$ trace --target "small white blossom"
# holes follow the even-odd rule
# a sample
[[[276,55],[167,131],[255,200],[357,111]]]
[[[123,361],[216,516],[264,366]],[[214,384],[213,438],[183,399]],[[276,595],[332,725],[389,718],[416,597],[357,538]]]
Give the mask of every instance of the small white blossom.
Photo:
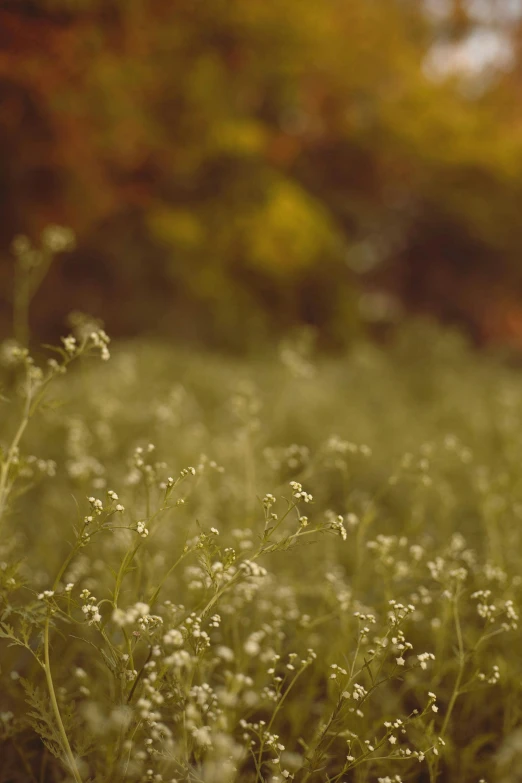
[[[77,343],[76,339],[73,335],[69,335],[69,336],[61,338],[64,348],[66,352],[69,356],[73,356],[77,350]]]
[[[146,538],[149,534],[149,530],[145,527],[145,522],[141,521],[140,520],[137,524],[136,528],[138,533],[141,537]]]

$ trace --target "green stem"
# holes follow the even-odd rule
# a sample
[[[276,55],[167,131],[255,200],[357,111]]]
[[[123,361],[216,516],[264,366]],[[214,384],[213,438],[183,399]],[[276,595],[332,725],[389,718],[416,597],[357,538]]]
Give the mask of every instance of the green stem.
[[[455,595],[453,602],[453,609],[459,657],[459,666],[457,675],[453,690],[442,727],[440,736],[444,737],[449,724],[456,701],[460,693],[460,688],[464,674],[465,664],[465,657],[463,639],[459,613],[458,608],[458,599]]]
[[[123,559],[118,572],[115,584],[115,588],[113,598],[113,603],[114,607],[117,607],[120,592],[123,580],[128,568],[132,562],[135,556],[142,544],[142,540],[139,540],[132,549],[126,553]]]
[[[65,753],[69,768],[74,778],[75,783],[82,783],[82,779],[77,767],[75,758],[70,745],[61,716],[57,700],[52,677],[50,665],[49,650],[49,628],[50,614],[48,614],[45,624],[44,631],[44,653],[45,671],[46,679],[52,707],[58,727],[61,739],[63,749]]]
[[[17,451],[20,442],[29,422],[30,416],[30,409],[31,399],[29,394],[28,394],[22,419],[8,451],[7,456],[0,469],[0,522],[2,519],[6,509],[9,492],[8,482],[9,472]]]
[[[168,570],[160,582],[158,586],[154,591],[149,601],[150,608],[154,605],[163,586],[170,575],[184,558],[192,551],[188,550],[188,551],[183,553],[174,563]]]
[[[274,722],[283,705],[283,704],[300,676],[307,667],[307,664],[298,671],[296,675],[279,701],[275,708],[269,723],[264,732],[265,736],[270,732]],[[262,756],[266,742],[262,739],[259,750],[256,767],[259,778],[262,762]]]
[[[47,685],[53,710],[58,727],[62,743],[62,747],[66,756],[70,770],[74,777],[75,783],[82,783],[82,781],[63,723],[55,692],[50,665],[49,642],[50,613],[48,612],[44,628],[44,667]],[[77,551],[78,547],[76,545],[71,551],[61,567],[53,583],[53,590],[55,590],[62,577]]]
[[[5,461],[3,461],[0,470],[0,522],[1,524],[7,506],[7,502],[10,491],[8,484],[9,472],[12,465],[18,448],[27,427],[31,419],[43,398],[46,390],[52,379],[52,375],[49,375],[42,383],[33,399],[30,379],[29,374],[29,370],[26,366],[26,377],[27,389],[23,414],[18,428],[8,451]],[[67,367],[73,359],[71,358],[64,360],[63,366]],[[83,343],[80,350],[85,349],[85,343]]]
[[[13,738],[12,742],[15,749],[21,760],[25,770],[27,774],[33,783],[38,783],[38,782],[28,762],[27,758],[23,752],[18,745],[14,738]]]
[[[127,702],[129,705],[131,701],[137,686],[143,675],[145,671],[147,663],[149,662],[152,656],[152,647],[150,647],[148,655],[145,662],[140,670],[140,671],[136,677],[131,689],[127,698]]]

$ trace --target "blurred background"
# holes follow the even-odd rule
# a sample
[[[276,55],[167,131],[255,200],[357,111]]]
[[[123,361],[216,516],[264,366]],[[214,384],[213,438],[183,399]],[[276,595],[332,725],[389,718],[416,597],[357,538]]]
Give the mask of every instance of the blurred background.
[[[102,319],[112,336],[159,335],[180,343],[240,352],[261,346],[303,324],[314,327],[324,348],[340,349],[364,331],[385,336],[398,322],[420,313],[464,329],[478,345],[504,344],[522,352],[522,0],[77,0],[2,0],[0,16],[0,336],[10,335],[14,272],[13,239],[22,233],[38,246],[45,227],[56,224],[72,228],[77,242],[55,259],[31,308],[31,329],[42,341],[63,334],[68,312],[80,309]]]

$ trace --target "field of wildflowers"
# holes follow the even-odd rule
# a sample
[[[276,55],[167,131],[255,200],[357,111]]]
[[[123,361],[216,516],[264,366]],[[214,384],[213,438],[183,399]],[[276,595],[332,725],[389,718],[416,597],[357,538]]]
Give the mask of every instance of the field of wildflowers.
[[[457,335],[420,325],[401,334],[386,351],[362,342],[343,360],[314,357],[310,340],[288,340],[272,355],[243,362],[140,343],[112,346],[100,326],[78,317],[76,328],[57,349],[42,349],[34,358],[14,340],[1,344],[0,465],[0,781],[111,783],[156,781],[202,783],[377,783],[404,782],[515,783],[522,774],[522,648],[518,617],[522,580],[522,376],[493,358],[475,355]]]

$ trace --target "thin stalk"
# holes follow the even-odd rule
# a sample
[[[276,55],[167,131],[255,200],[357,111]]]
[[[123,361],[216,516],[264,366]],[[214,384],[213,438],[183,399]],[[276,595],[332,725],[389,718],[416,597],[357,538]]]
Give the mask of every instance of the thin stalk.
[[[265,735],[269,733],[277,716],[281,709],[284,702],[302,673],[307,667],[305,664],[298,672],[277,704],[267,727],[266,726]],[[262,763],[262,756],[265,746],[265,741],[263,740],[260,745],[258,753],[256,768],[259,776]]]
[[[45,779],[45,775],[49,754],[49,752],[45,746],[42,758],[41,767],[40,765],[39,783],[44,783]]]
[[[465,657],[463,639],[459,613],[458,608],[458,599],[456,595],[453,601],[453,607],[455,627],[456,632],[459,657],[459,666],[455,683],[440,734],[440,736],[444,737],[449,724],[456,701],[460,693],[460,688],[464,674],[465,664]]]
[[[62,747],[67,759],[68,765],[76,783],[82,783],[82,779],[78,770],[74,756],[65,730],[55,692],[50,665],[49,641],[50,619],[50,612],[48,612],[44,628],[44,667],[47,686],[51,701],[53,711],[58,727],[62,743]],[[62,577],[77,551],[79,547],[75,546],[68,555],[61,567],[54,581],[53,590],[55,590]]]
[[[114,607],[117,607],[120,592],[123,580],[127,571],[135,556],[144,541],[140,540],[134,545],[133,549],[128,551],[125,555],[120,566],[116,579],[113,600]]]
[[[78,770],[75,758],[70,745],[61,716],[56,696],[50,667],[49,648],[49,628],[50,614],[48,614],[45,624],[44,631],[44,659],[46,680],[52,707],[58,727],[63,749],[65,753],[70,771],[74,777],[75,783],[82,783],[82,779]]]
[[[184,558],[189,554],[190,554],[190,550],[183,553],[174,563],[168,570],[160,582],[158,586],[154,591],[149,601],[149,605],[152,607],[155,603],[162,588],[166,581],[170,575]]]
[[[16,742],[13,737],[12,743],[15,749],[21,760],[25,770],[27,774],[33,783],[39,783],[33,772],[25,755]]]
[[[53,377],[50,373],[37,390],[31,389],[31,380],[29,374],[29,367],[26,366],[26,382],[27,386],[26,395],[22,417],[20,423],[9,448],[5,461],[3,461],[0,470],[0,523],[2,522],[6,509],[10,489],[8,485],[9,472],[15,458],[17,450],[27,427],[32,417],[35,413],[44,396],[45,392]],[[66,368],[73,359],[73,357],[65,358],[62,366]],[[81,353],[85,348],[86,343],[84,341],[77,352]]]
[[[24,407],[24,414],[8,451],[7,456],[0,469],[0,522],[4,515],[7,504],[7,500],[9,493],[8,482],[9,472],[17,451],[20,442],[28,425],[30,418],[31,399],[29,393]]]
[[[129,705],[131,701],[137,686],[143,675],[145,671],[146,667],[152,656],[153,647],[150,647],[148,655],[145,662],[139,672],[135,679],[127,698],[127,702]]]

